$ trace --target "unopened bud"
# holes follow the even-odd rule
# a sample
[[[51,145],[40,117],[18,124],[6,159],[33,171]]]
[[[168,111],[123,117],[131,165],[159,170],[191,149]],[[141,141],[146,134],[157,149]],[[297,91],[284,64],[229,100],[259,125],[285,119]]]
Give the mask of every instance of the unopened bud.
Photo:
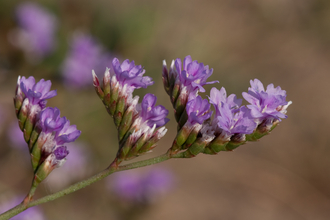
[[[92,71],[93,81],[93,85],[97,94],[102,101],[103,101],[104,97],[104,93],[101,88],[98,78],[95,73],[93,69]]]
[[[18,115],[19,125],[19,126],[22,131],[24,130],[24,126],[28,115],[29,109],[29,101],[27,98],[25,99],[24,100]]]
[[[188,95],[187,87],[184,86],[181,91],[179,96],[176,101],[174,106],[175,112],[175,118],[177,122],[180,120],[181,116],[185,110],[188,99]]]

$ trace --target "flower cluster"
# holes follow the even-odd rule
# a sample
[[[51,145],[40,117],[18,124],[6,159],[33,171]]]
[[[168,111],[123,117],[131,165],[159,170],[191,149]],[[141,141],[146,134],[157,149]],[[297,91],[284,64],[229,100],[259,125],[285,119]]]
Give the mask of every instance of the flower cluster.
[[[117,58],[114,58],[112,63],[114,74],[110,76],[110,70],[107,68],[104,74],[102,86],[93,70],[93,78],[95,90],[105,106],[108,112],[114,119],[115,124],[118,130],[119,149],[117,155],[117,164],[124,160],[128,160],[145,153],[149,151],[155,147],[158,140],[164,136],[167,130],[164,126],[168,121],[166,117],[168,115],[168,111],[165,107],[160,105],[156,106],[156,96],[152,94],[146,94],[140,104],[138,104],[139,97],[137,96],[133,97],[133,90],[141,88],[145,88],[153,83],[152,79],[148,76],[144,76],[145,70],[139,65],[135,65],[134,61],[124,60],[121,64]]]
[[[54,97],[57,93],[53,90],[50,92],[51,82],[42,79],[36,83],[34,77],[28,77],[30,78],[19,77],[17,82],[16,93],[14,101],[16,112],[19,122],[20,129],[23,130],[25,142],[28,144],[31,156],[31,160],[35,175],[34,182],[35,187],[44,179],[46,178],[53,169],[60,166],[64,163],[69,152],[64,144],[72,142],[78,138],[81,132],[77,130],[75,125],[70,125],[70,121],[65,118],[67,117],[60,117],[60,111],[56,108],[46,107],[47,99]]]
[[[183,157],[192,157],[202,152],[208,154],[216,154],[220,151],[225,151],[232,150],[248,141],[254,141],[269,133],[278,123],[282,118],[286,118],[286,109],[292,102],[286,102],[286,92],[279,87],[275,88],[273,84],[268,85],[267,90],[265,90],[262,83],[256,79],[252,81],[248,93],[244,92],[243,97],[251,104],[246,106],[241,106],[242,100],[237,98],[233,93],[227,97],[226,88],[217,89],[212,87],[209,100],[203,100],[197,93],[206,91],[202,86],[213,83],[217,81],[206,82],[207,78],[212,74],[213,70],[196,61],[192,61],[191,57],[187,56],[184,60],[182,70],[180,59],[173,61],[169,71],[164,60],[163,66],[163,81],[165,90],[169,95],[175,111],[176,119],[178,123],[178,134],[170,150],[173,156],[184,149]],[[209,109],[211,104],[214,106],[215,112],[213,119],[209,121],[213,112]]]
[[[19,5],[16,10],[16,16],[19,28],[11,33],[10,38],[11,42],[16,46],[22,49],[26,54],[29,59],[35,59],[31,61],[37,61],[44,57],[48,55],[54,50],[55,40],[55,34],[57,27],[57,21],[55,17],[43,8],[37,4],[32,2],[26,2]]]

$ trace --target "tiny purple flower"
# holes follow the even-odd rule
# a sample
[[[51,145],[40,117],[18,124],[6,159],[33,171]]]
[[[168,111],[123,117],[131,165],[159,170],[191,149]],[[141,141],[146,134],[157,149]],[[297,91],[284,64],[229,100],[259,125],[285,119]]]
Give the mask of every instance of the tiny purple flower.
[[[159,127],[164,126],[169,120],[169,119],[165,117],[167,116],[169,112],[168,111],[165,107],[161,105],[155,106],[157,98],[155,95],[149,93],[145,95],[143,99],[139,110],[140,110],[140,115],[142,119],[142,122],[147,121],[148,126],[153,128],[154,124],[156,124],[156,128]]]
[[[211,76],[213,71],[213,69],[209,69],[208,65],[204,66],[204,64],[202,63],[198,63],[198,61],[192,61],[191,55],[187,55],[189,56],[186,56],[183,62],[183,70],[182,68],[181,59],[177,58],[175,61],[175,66],[179,76],[182,84],[185,86],[189,87],[190,92],[198,90],[205,93],[205,89],[202,87],[206,84],[212,84],[217,82],[219,81],[206,82],[207,78]]]
[[[40,112],[39,119],[39,121],[41,125],[42,131],[46,133],[50,133],[54,131],[58,131],[61,130],[66,122],[66,118],[64,117],[61,118],[60,115],[60,111],[59,109],[55,107],[55,108],[48,107],[46,108]]]
[[[66,146],[59,146],[61,147],[57,147],[54,151],[55,152],[53,152],[57,160],[61,160],[65,158],[69,153],[69,151],[68,151]]]
[[[29,100],[30,104],[35,105],[39,104],[41,108],[44,108],[47,102],[46,98],[47,99],[51,98],[57,95],[56,89],[51,91],[50,92],[51,82],[50,80],[45,81],[43,78],[39,82],[35,83],[35,79],[32,76],[27,79],[23,76],[20,80],[20,87],[22,91]]]
[[[57,144],[57,145],[61,145],[65,143],[73,142],[74,141],[80,136],[81,132],[80,130],[77,130],[76,125],[70,125],[70,121],[68,120],[67,119],[63,127],[60,131],[57,131],[55,136],[55,140]]]
[[[57,27],[57,21],[55,17],[42,7],[36,3],[30,2],[26,2],[19,5],[16,10],[16,15],[17,19],[20,29],[14,36],[13,43],[24,50],[29,56],[29,52],[30,53],[39,58],[43,57],[49,54],[53,51],[55,44],[55,34]]]
[[[249,93],[243,92],[243,96],[251,105],[246,106],[251,110],[251,114],[253,118],[257,119],[258,121],[262,121],[269,118],[276,119],[280,121],[282,120],[279,118],[287,118],[286,114],[286,108],[293,102],[286,102],[286,91],[281,89],[278,85],[275,89],[273,84],[268,84],[266,92],[263,85],[258,79],[250,81],[251,86],[248,92]]]
[[[213,87],[210,92],[210,96],[209,98],[211,105],[212,103],[216,110],[216,117],[220,116],[219,109],[221,108],[221,104],[222,102],[227,103],[232,111],[235,112],[238,110],[242,103],[242,99],[237,99],[236,95],[234,94],[232,94],[227,97],[227,94],[225,88],[223,87],[219,90],[214,87]]]
[[[135,65],[134,61],[130,62],[127,58],[121,65],[117,58],[113,58],[112,64],[115,74],[117,80],[120,84],[122,87],[126,84],[128,87],[129,92],[133,92],[134,89],[142,88],[146,88],[148,86],[153,84],[154,83],[150,77],[144,76],[145,71],[142,67],[141,65]]]
[[[71,43],[71,47],[66,59],[63,64],[62,73],[66,84],[71,87],[80,88],[84,86],[90,85],[92,78],[91,73],[92,68],[97,72],[104,71],[107,67],[106,65],[111,59],[110,55],[103,52],[102,46],[97,43],[95,39],[91,36],[86,34],[76,34]]]
[[[188,115],[188,120],[192,126],[193,125],[196,123],[202,124],[204,121],[211,117],[211,116],[213,112],[209,110],[211,105],[210,105],[207,99],[202,99],[201,96],[197,96],[196,98],[189,101],[188,102],[186,106],[186,111]]]
[[[222,102],[220,109],[219,107],[220,116],[217,117],[218,123],[219,128],[223,129],[227,134],[227,135],[240,134],[250,134],[253,132],[257,125],[251,117],[250,112],[251,111],[244,106],[240,107],[239,111],[235,113],[233,112],[228,103],[226,103]]]

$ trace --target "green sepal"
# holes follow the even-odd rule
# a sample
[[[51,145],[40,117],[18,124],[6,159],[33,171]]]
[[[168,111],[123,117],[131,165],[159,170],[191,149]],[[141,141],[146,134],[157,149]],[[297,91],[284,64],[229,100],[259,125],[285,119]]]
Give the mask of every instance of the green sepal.
[[[116,110],[118,97],[119,95],[119,90],[117,85],[117,88],[112,88],[112,90],[110,96],[110,103],[109,110],[111,115],[115,115],[114,114]]]
[[[190,146],[186,152],[187,152],[188,150],[191,155],[195,156],[200,153],[203,152],[204,148],[205,149],[206,144],[203,140],[202,142],[202,138],[198,139],[194,142],[194,144]]]
[[[263,137],[264,136],[269,134],[278,124],[279,123],[274,123],[272,127],[271,126],[270,130],[266,130],[264,129],[259,125],[257,129],[251,134],[247,134],[246,136],[246,140],[249,141],[256,141]]]
[[[106,107],[108,110],[110,103],[110,94],[105,94],[104,98],[103,99],[103,103]]]
[[[18,116],[19,126],[22,131],[24,130],[25,123],[27,119],[28,113],[28,107],[29,103],[28,99],[25,99],[23,103],[19,113]]]
[[[36,170],[40,164],[39,165],[40,161],[42,152],[41,150],[42,148],[42,144],[38,143],[38,140],[34,145],[31,152],[31,160],[32,166],[34,171],[36,171]]]
[[[193,129],[191,133],[189,135],[182,148],[182,149],[186,149],[190,147],[196,140],[198,136],[200,129]]]
[[[240,142],[230,141],[225,147],[227,151],[231,151],[242,145],[246,143],[246,141],[242,142]]]
[[[188,116],[185,110],[181,115],[180,119],[179,119],[177,127],[177,131],[179,131],[184,125],[187,121],[188,120]]]
[[[21,97],[17,95],[16,95],[14,99],[13,99],[14,101],[14,103],[16,115],[17,117],[22,106],[23,101],[22,97]]]
[[[129,110],[125,111],[125,112],[119,127],[118,128],[118,139],[120,143],[122,139],[123,139],[125,135],[131,126],[132,125],[133,111],[127,111]]]
[[[205,154],[214,155],[218,154],[215,152],[211,149],[207,147],[206,146],[203,152]]]
[[[175,112],[175,118],[178,123],[182,115],[185,110],[187,101],[187,96],[183,95],[180,94],[180,95],[176,101],[174,106]]]
[[[126,99],[123,95],[123,97],[118,99],[116,109],[114,115],[114,120],[116,127],[120,127],[119,126],[122,120],[125,108],[126,103]]]
[[[41,131],[41,129],[38,124],[34,127],[34,128],[31,134],[31,136],[29,142],[29,147],[30,153],[32,149],[37,140],[39,135]]]
[[[184,144],[191,132],[191,129],[188,129],[188,126],[184,126],[181,130],[179,130],[177,135],[175,139],[176,144],[181,147]]]
[[[178,98],[180,93],[180,87],[181,83],[179,78],[177,78],[175,82],[174,86],[171,93],[171,101],[173,105],[174,106],[177,101]]]

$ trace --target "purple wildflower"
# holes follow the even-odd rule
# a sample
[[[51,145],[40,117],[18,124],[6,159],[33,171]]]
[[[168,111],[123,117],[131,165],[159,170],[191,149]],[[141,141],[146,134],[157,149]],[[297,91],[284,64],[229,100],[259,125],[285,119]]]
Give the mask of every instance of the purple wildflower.
[[[26,2],[19,5],[16,10],[16,15],[20,29],[14,33],[12,41],[17,46],[21,48],[26,52],[29,57],[33,57],[39,59],[49,54],[53,51],[55,44],[55,34],[57,27],[57,21],[55,17],[42,7],[36,3]],[[35,56],[31,56],[32,53]]]
[[[111,60],[110,55],[103,52],[103,49],[96,41],[92,36],[85,34],[76,34],[71,43],[70,51],[63,65],[62,72],[65,82],[68,86],[72,86],[78,88],[89,85],[92,79],[91,74],[90,75],[92,68],[97,72],[106,70],[106,64]]]
[[[68,151],[66,146],[59,146],[61,147],[57,147],[54,151],[54,154],[57,160],[61,160],[65,158],[69,153],[69,151]]]
[[[53,108],[47,107],[49,108],[45,108],[40,114],[39,119],[40,125],[41,123],[42,131],[45,133],[50,133],[54,131],[58,131],[62,129],[66,121],[66,119],[65,117],[61,118],[60,115],[60,111],[57,107]]]
[[[234,94],[232,94],[227,97],[227,94],[225,88],[223,87],[219,90],[214,87],[213,87],[210,92],[210,96],[209,98],[211,105],[212,103],[216,110],[216,117],[220,116],[220,114],[219,110],[221,107],[221,102],[226,103],[228,104],[230,109],[235,112],[238,110],[242,103],[242,99],[237,99],[236,95]]]
[[[128,89],[128,92],[132,93],[134,89],[142,88],[146,88],[148,86],[153,84],[154,83],[150,77],[144,76],[145,71],[142,67],[141,65],[135,65],[134,61],[130,62],[127,58],[121,65],[117,58],[113,58],[112,64],[115,74],[117,80],[121,86],[127,85]]]
[[[42,108],[44,108],[47,102],[46,98],[47,99],[51,98],[57,95],[57,94],[56,90],[54,90],[50,91],[51,83],[50,79],[46,81],[43,79],[36,83],[34,77],[30,76],[27,80],[25,77],[19,78],[20,84],[19,82],[20,88],[20,89],[24,94],[26,98],[28,98],[30,104],[35,105],[39,104],[38,105]]]
[[[61,144],[72,142],[74,141],[80,136],[81,132],[82,131],[77,130],[76,125],[70,125],[70,121],[68,120],[67,119],[62,129],[56,133],[55,138],[55,140],[58,145],[63,145]]]
[[[188,115],[188,120],[192,126],[193,125],[196,123],[202,124],[204,121],[211,117],[211,116],[213,112],[211,111],[210,110],[210,106],[209,102],[205,99],[202,99],[201,96],[197,96],[196,98],[189,101],[188,102],[186,106],[186,110]]]
[[[257,125],[251,117],[250,114],[250,110],[248,109],[244,106],[240,107],[239,111],[235,113],[231,109],[229,104],[227,103],[222,102],[220,109],[219,107],[220,116],[217,117],[217,123],[219,127],[220,128],[224,130],[227,134],[227,135],[240,134],[250,134],[253,132]]]
[[[81,131],[77,130],[75,125],[70,125],[70,121],[65,118],[67,117],[60,117],[60,112],[58,108],[46,107],[40,114],[39,121],[38,123],[41,128],[41,132],[38,138],[38,142],[42,148],[44,153],[44,157],[46,157],[50,154],[60,146],[66,143],[72,142],[77,139],[81,135]]]
[[[243,92],[243,96],[251,105],[246,106],[251,110],[252,117],[256,119],[260,122],[266,119],[275,119],[281,121],[280,117],[281,118],[287,118],[287,116],[285,115],[287,107],[293,102],[286,102],[286,91],[281,89],[278,85],[275,89],[273,84],[268,84],[266,92],[263,85],[258,79],[250,81],[251,86],[248,92],[249,93]]]
[[[168,111],[165,107],[161,105],[155,106],[157,98],[155,95],[149,93],[144,96],[140,107],[140,115],[142,119],[142,122],[147,121],[147,123],[149,127],[153,127],[155,123],[157,129],[157,127],[159,127],[164,126],[169,120],[169,119],[165,117],[168,115]]]
[[[212,84],[217,82],[219,81],[206,82],[207,78],[211,76],[213,71],[213,69],[209,69],[208,65],[204,66],[204,64],[203,63],[199,63],[196,61],[192,61],[191,55],[187,55],[189,56],[186,56],[183,62],[183,68],[182,70],[181,59],[179,59],[179,58],[175,60],[175,66],[177,71],[180,78],[181,83],[185,86],[189,87],[189,91],[192,92],[198,90],[205,93],[205,89],[202,87],[206,84]]]

